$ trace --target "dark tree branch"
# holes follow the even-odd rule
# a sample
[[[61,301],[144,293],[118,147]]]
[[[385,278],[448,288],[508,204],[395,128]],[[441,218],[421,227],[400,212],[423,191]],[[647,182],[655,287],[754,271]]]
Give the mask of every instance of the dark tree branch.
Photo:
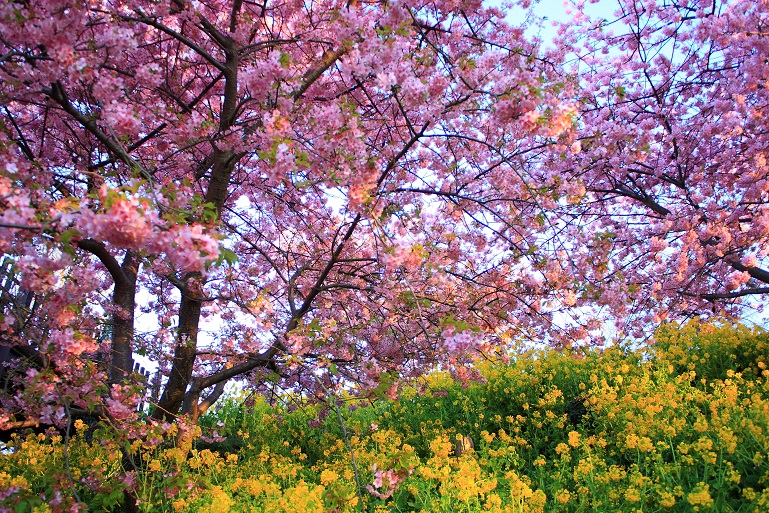
[[[210,63],[222,72],[226,71],[225,65],[221,63],[198,45],[188,38],[164,25],[153,18],[144,14],[140,9],[137,13],[139,18],[126,16],[122,18],[128,21],[136,21],[151,26],[172,37],[191,49]]]
[[[769,283],[769,271],[764,270],[757,267],[752,267],[746,266],[737,260],[729,259],[725,261],[735,269],[742,272],[747,272],[751,277],[756,279],[765,283]]]
[[[769,293],[769,287],[763,287],[759,288],[745,289],[744,290],[726,293],[706,294],[699,295],[701,298],[706,300],[713,301],[723,299],[730,299],[748,296],[750,295],[767,294]]]
[[[314,68],[312,68],[305,73],[303,77],[303,81],[300,87],[291,96],[296,100],[302,97],[309,87],[330,67],[348,51],[348,48],[344,47],[334,51],[326,51]]]
[[[63,110],[81,124],[81,126],[94,136],[117,158],[127,165],[132,169],[137,170],[148,180],[152,182],[154,177],[129,155],[125,148],[102,130],[98,126],[92,119],[81,112],[72,104],[60,82],[56,82],[52,84],[50,89],[44,90],[45,94],[61,106]]]
[[[96,256],[107,269],[116,285],[128,285],[127,278],[121,266],[115,257],[111,255],[103,243],[92,239],[84,239],[76,243],[78,247]]]

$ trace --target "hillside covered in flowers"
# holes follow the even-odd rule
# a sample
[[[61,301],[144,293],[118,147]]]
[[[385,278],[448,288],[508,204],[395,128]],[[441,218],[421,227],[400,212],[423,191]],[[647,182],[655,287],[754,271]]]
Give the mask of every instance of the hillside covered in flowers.
[[[440,372],[427,377],[420,389],[405,393],[399,400],[372,397],[367,401],[339,396],[311,406],[298,396],[276,397],[272,406],[259,396],[232,394],[206,415],[193,445],[175,444],[176,425],[161,439],[138,441],[122,449],[140,470],[137,483],[112,480],[122,471],[118,439],[103,441],[111,430],[77,420],[69,434],[32,434],[12,438],[0,462],[0,511],[112,511],[121,508],[122,486],[136,486],[141,511],[196,512],[429,512],[487,512],[672,511],[757,512],[769,509],[769,333],[740,326],[691,323],[660,328],[653,349],[614,348],[604,351],[539,351],[522,354],[508,362],[478,362],[484,380],[464,388]]]

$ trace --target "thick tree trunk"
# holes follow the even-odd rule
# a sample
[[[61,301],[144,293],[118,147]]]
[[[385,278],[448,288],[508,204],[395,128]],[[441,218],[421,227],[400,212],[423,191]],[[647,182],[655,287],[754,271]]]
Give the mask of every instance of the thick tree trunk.
[[[198,273],[187,273],[183,279],[184,285],[179,316],[179,325],[171,373],[153,417],[159,419],[173,420],[180,412],[193,372],[197,349],[197,341],[202,303],[202,276]],[[225,86],[224,97],[218,128],[223,132],[229,129],[234,122],[237,109],[238,91],[237,87],[239,58],[237,44],[233,39],[217,31],[214,27],[204,22],[203,27],[217,43],[225,47],[226,59],[224,65]],[[204,202],[214,205],[218,219],[225,204],[233,171],[240,157],[231,149],[222,150],[214,146],[211,155],[203,161],[212,166]],[[199,281],[201,286],[194,286],[194,293],[189,286],[193,281]]]
[[[125,256],[120,269],[121,273],[113,273],[114,282],[113,303],[116,309],[112,316],[112,333],[111,356],[109,371],[109,384],[120,384],[128,379],[133,369],[133,348],[135,311],[136,303],[136,284],[140,263],[133,251],[128,251]],[[124,499],[123,510],[126,513],[138,513],[138,502],[135,490],[129,489],[123,492]],[[125,472],[134,470],[128,455],[124,452],[121,464]]]
[[[158,405],[153,414],[153,418],[160,419],[173,420],[178,413],[183,401],[187,388],[192,376],[197,349],[197,341],[202,303],[199,294],[191,294],[188,290],[182,293],[181,305],[179,315],[179,325],[171,373]]]
[[[128,251],[121,266],[123,276],[121,280],[115,280],[115,286],[113,296],[113,302],[117,310],[112,317],[112,340],[109,379],[110,384],[122,383],[132,373],[132,345],[134,334],[134,319],[136,287],[136,281],[140,264],[133,252]]]
[[[177,416],[183,403],[193,372],[197,349],[197,342],[202,304],[202,293],[199,286],[192,287],[194,291],[188,286],[195,281],[203,282],[200,273],[189,273],[184,276],[185,289],[183,290],[179,315],[179,324],[173,362],[170,376],[153,417],[157,419],[171,420]],[[215,149],[212,155],[213,165],[207,193],[205,199],[207,203],[213,204],[219,216],[226,200],[229,183],[238,157],[232,150],[223,151]]]

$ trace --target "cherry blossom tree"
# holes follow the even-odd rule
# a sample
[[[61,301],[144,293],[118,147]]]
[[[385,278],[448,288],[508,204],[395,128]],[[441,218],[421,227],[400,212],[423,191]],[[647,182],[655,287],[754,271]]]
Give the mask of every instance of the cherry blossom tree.
[[[34,310],[3,310],[1,336],[24,360],[2,400],[0,423],[4,429],[42,422],[65,425],[77,411],[93,411],[117,423],[135,421],[140,392],[130,366],[137,350],[158,361],[165,378],[153,415],[156,420],[195,419],[215,402],[231,379],[306,391],[320,398],[339,386],[395,394],[400,382],[440,366],[467,380],[471,359],[522,336],[564,345],[595,333],[601,318],[612,318],[628,329],[642,329],[666,317],[737,308],[743,296],[767,293],[766,194],[766,2],[619,2],[615,19],[590,20],[578,4],[555,49],[543,51],[500,11],[474,2],[135,2],[2,2],[0,65],[0,247],[13,259],[23,287],[36,295]],[[134,321],[143,310],[157,316],[160,329],[145,332]]]
[[[40,422],[65,425],[76,411],[92,411],[119,423],[133,420],[140,390],[132,386],[131,357],[138,350],[157,360],[166,378],[152,417],[169,422],[181,415],[193,422],[220,396],[228,380],[239,378],[322,394],[338,385],[394,393],[399,382],[440,366],[467,380],[469,359],[516,334],[544,337],[571,284],[566,269],[548,256],[564,243],[545,220],[540,198],[548,188],[531,182],[522,163],[545,146],[571,152],[574,108],[556,70],[498,10],[483,8],[479,2],[202,1],[198,2],[64,1],[1,3],[0,246],[13,258],[24,288],[36,294],[36,309],[24,315],[3,315],[3,340],[25,359],[12,389],[3,397],[0,424],[5,428]],[[160,329],[145,334],[134,324],[141,307],[157,316]]]

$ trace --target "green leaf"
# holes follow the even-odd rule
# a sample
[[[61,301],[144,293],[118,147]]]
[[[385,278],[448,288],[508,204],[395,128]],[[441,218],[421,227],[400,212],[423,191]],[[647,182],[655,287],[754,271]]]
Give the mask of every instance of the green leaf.
[[[311,165],[309,159],[309,154],[305,152],[297,151],[295,157],[295,162],[299,167],[310,168]]]
[[[218,217],[216,206],[215,207],[214,203],[209,202],[203,204],[202,207],[201,219],[203,222],[210,223],[216,221]]]
[[[59,237],[60,241],[68,246],[70,244],[73,237],[81,235],[77,229],[68,229],[60,234]]]
[[[382,399],[386,397],[386,394],[395,382],[397,377],[394,373],[388,371],[380,374],[379,377],[380,380],[378,384],[371,392],[372,396],[375,398]]]
[[[220,256],[230,265],[234,265],[238,260],[238,255],[234,252],[223,247],[220,251]]]
[[[460,333],[466,331],[471,331],[476,332],[480,331],[480,328],[460,319],[456,319],[452,313],[439,319],[440,326],[445,328],[452,327],[454,328],[455,333]]]
[[[418,306],[427,307],[431,306],[431,301],[427,298],[418,298],[413,292],[409,291],[405,291],[398,295],[398,300],[404,303],[405,306],[410,310],[412,310]]]

